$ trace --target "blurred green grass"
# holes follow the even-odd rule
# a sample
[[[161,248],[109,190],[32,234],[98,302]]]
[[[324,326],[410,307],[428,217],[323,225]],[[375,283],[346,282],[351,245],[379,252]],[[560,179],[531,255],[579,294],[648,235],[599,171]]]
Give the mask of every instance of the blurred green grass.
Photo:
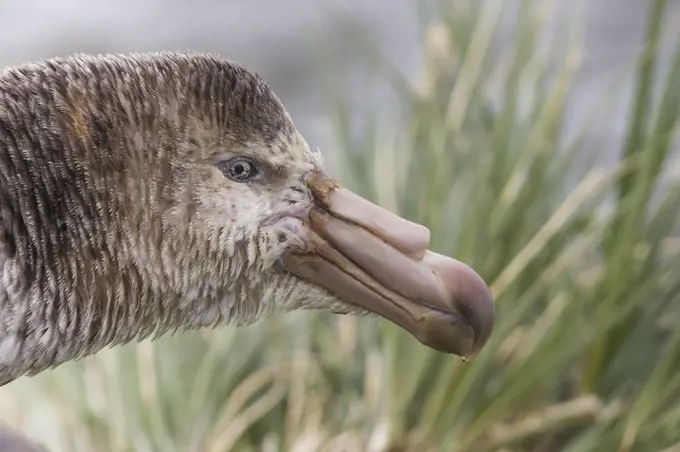
[[[0,389],[0,417],[59,451],[407,451],[670,451],[680,447],[680,329],[675,328],[680,312],[679,166],[671,160],[680,107],[680,45],[677,40],[668,71],[659,69],[658,54],[667,1],[650,0],[646,33],[635,68],[634,100],[626,114],[628,125],[618,164],[609,170],[581,163],[589,158],[588,136],[609,116],[611,93],[603,93],[575,133],[567,136],[564,126],[566,105],[581,59],[579,18],[570,21],[572,26],[545,46],[538,43],[553,2],[523,0],[514,40],[493,45],[503,1],[451,2],[426,24],[423,42],[424,73],[415,87],[397,73],[382,73],[398,94],[402,124],[388,128],[368,113],[358,137],[348,109],[339,98],[333,106],[341,153],[338,175],[351,189],[432,229],[432,248],[470,263],[491,285],[497,301],[497,326],[489,344],[480,355],[468,363],[429,350],[392,325],[319,313],[294,313],[246,328],[196,332],[121,347]]]

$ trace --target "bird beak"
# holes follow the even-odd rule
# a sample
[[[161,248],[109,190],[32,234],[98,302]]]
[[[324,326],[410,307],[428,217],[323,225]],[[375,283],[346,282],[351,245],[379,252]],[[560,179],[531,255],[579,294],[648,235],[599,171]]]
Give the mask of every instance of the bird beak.
[[[346,302],[379,315],[407,330],[423,344],[439,351],[469,357],[476,355],[488,341],[494,325],[494,311],[493,298],[487,285],[477,273],[461,262],[427,250],[430,234],[427,228],[399,217],[344,188],[320,171],[313,171],[306,176],[306,182],[315,199],[316,205],[304,220],[305,252],[293,251],[283,256],[283,262],[288,271],[303,279],[323,287]]]

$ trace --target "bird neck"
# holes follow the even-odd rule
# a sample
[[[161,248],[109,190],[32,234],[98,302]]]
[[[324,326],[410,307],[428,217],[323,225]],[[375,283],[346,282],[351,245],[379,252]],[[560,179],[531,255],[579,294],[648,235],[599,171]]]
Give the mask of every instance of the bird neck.
[[[129,231],[124,231],[119,237],[111,237],[111,243],[102,242],[95,246],[90,243],[57,259],[41,260],[38,267],[22,257],[30,254],[24,249],[15,250],[13,257],[0,262],[4,272],[0,274],[0,386],[24,375],[33,375],[70,361],[92,355],[104,348],[147,338],[156,338],[171,330],[188,330],[229,324],[246,325],[264,316],[268,303],[262,303],[268,289],[291,286],[288,279],[264,280],[252,277],[244,250],[236,250],[231,259],[223,264],[211,262],[224,271],[212,279],[203,279],[193,276],[191,270],[176,264],[182,259],[170,249],[177,241],[168,236],[161,244],[141,238]],[[208,260],[206,256],[194,257],[188,261],[199,262]]]

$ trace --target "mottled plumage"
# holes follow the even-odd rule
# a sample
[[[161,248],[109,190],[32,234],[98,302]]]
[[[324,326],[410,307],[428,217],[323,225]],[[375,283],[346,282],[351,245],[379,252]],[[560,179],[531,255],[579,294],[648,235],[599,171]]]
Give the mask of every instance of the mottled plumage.
[[[490,294],[481,280],[461,263],[426,251],[429,232],[337,188],[337,184],[322,174],[320,156],[310,150],[278,98],[258,76],[233,63],[210,55],[164,53],[136,55],[78,56],[48,60],[5,70],[0,75],[0,384],[97,352],[101,348],[179,329],[248,324],[271,312],[318,307],[338,312],[375,312],[396,322],[436,349],[474,354],[488,340],[493,316]],[[247,158],[257,169],[257,176],[241,183],[230,175],[228,163],[234,157]],[[362,245],[347,244],[348,234]],[[385,263],[370,260],[384,254]]]
[[[295,287],[288,276],[263,274],[261,267],[272,263],[257,259],[267,245],[267,237],[257,237],[256,223],[281,205],[293,204],[305,188],[299,176],[314,165],[314,157],[295,129],[283,106],[262,80],[238,66],[210,56],[166,54],[55,59],[4,71],[0,78],[0,324],[0,385],[26,372],[34,373],[64,361],[89,354],[107,346],[181,327],[193,328],[228,321],[244,324],[257,319],[265,308],[285,305]],[[274,178],[252,190],[227,182],[213,163],[227,155],[246,153],[268,158]],[[266,291],[276,295],[273,303],[261,303]],[[218,209],[228,214],[217,225],[213,220]]]

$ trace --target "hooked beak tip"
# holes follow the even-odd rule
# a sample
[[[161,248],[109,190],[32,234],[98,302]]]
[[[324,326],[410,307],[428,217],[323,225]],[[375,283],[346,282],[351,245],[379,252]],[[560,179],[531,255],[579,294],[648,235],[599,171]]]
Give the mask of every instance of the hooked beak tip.
[[[434,272],[444,293],[449,301],[449,309],[442,309],[428,312],[424,317],[423,334],[424,344],[468,358],[475,356],[487,343],[493,330],[495,313],[493,295],[484,280],[469,266],[457,260],[427,250],[422,262]]]
[[[428,250],[430,234],[427,228],[393,214],[344,188],[319,170],[306,175],[306,183],[312,193],[316,205],[302,221],[306,227],[307,257],[316,256],[314,260],[289,257],[284,259],[288,270],[302,278],[322,286],[346,302],[380,315],[407,330],[426,346],[445,353],[452,353],[468,359],[478,354],[488,341],[494,326],[494,302],[490,289],[484,281],[472,268],[457,260]]]

